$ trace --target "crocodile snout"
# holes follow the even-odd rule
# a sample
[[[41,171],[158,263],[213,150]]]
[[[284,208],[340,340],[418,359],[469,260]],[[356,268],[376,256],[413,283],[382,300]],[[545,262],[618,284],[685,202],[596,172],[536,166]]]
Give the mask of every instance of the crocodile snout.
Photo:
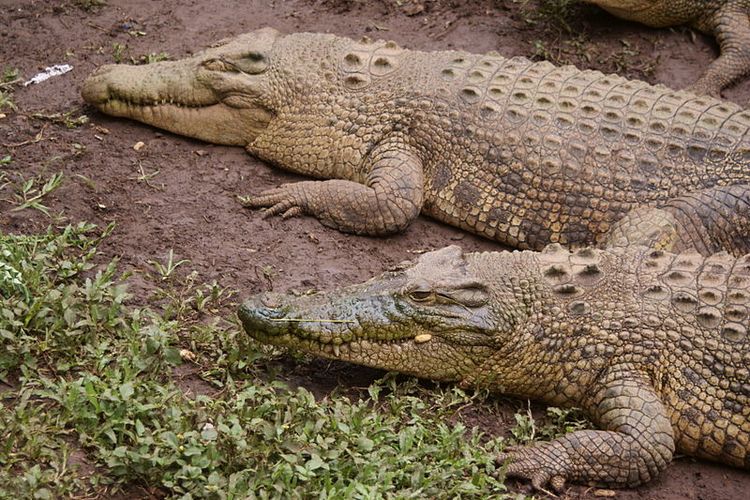
[[[89,103],[95,105],[107,102],[110,98],[110,91],[107,76],[116,65],[106,65],[96,69],[84,82],[81,94],[84,100]]]
[[[281,307],[283,304],[281,300],[282,295],[270,293],[263,293],[247,299],[240,307],[238,314],[243,326],[247,332],[262,332],[267,334],[271,333],[284,323],[275,323],[286,316],[286,312]]]

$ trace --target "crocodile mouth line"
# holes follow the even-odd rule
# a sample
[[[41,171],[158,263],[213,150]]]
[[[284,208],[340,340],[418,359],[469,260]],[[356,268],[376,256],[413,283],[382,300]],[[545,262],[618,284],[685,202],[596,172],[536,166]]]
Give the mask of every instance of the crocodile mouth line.
[[[119,96],[111,97],[99,105],[104,108],[114,109],[118,107],[139,108],[158,108],[175,107],[181,109],[201,109],[220,104],[220,101],[201,103],[185,103],[172,99],[150,100],[132,100]]]
[[[366,338],[357,338],[345,339],[340,336],[322,337],[318,334],[306,335],[302,332],[273,334],[269,335],[256,330],[253,335],[257,340],[285,347],[299,347],[304,350],[313,349],[320,352],[329,352],[338,356],[341,349],[351,348],[352,345],[357,344],[361,345],[365,343],[375,345],[385,346],[392,345],[402,345],[412,342],[416,344],[426,343],[434,338],[432,334],[423,332],[413,335],[390,339]],[[321,322],[356,323],[352,320],[321,320]],[[285,321],[298,322],[306,322],[310,320],[298,319],[289,320],[275,320],[281,322]]]

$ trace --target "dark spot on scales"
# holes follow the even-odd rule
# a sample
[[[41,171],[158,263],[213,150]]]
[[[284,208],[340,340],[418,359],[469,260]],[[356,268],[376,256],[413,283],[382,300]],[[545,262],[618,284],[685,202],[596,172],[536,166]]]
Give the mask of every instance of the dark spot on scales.
[[[447,164],[443,162],[437,164],[434,170],[432,180],[432,187],[435,192],[442,192],[444,188],[446,188],[450,182],[452,176],[452,172]]]
[[[726,410],[732,412],[737,413],[741,413],[744,407],[744,405],[733,400],[734,399],[725,398],[723,401],[723,405]],[[731,389],[735,392],[739,392],[739,389]]]
[[[550,241],[552,234],[552,230],[537,222],[528,217],[523,219],[520,224],[520,230],[526,235],[527,239],[526,243],[535,248]]]
[[[687,380],[689,380],[692,384],[696,385],[700,385],[703,381],[701,377],[690,367],[685,367],[682,371]]]
[[[473,207],[479,203],[481,193],[479,189],[471,183],[467,181],[460,181],[455,189],[455,198],[458,203],[465,206],[469,206]]]
[[[590,243],[592,236],[591,231],[588,226],[588,221],[584,220],[572,220],[565,225],[561,234],[564,238],[564,240],[569,242],[574,241],[585,243]]]
[[[504,210],[498,207],[493,207],[487,215],[489,222],[497,221],[497,223],[508,223],[508,213]]]

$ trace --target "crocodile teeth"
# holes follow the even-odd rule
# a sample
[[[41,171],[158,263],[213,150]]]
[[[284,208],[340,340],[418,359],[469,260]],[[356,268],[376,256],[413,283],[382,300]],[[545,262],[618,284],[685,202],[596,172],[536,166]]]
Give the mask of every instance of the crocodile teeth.
[[[336,357],[339,357],[341,354],[340,350],[340,346],[338,344],[334,344],[333,347],[333,352]]]
[[[428,333],[422,333],[424,334],[419,334],[414,337],[414,342],[418,344],[424,343],[430,341],[432,337],[432,335]]]

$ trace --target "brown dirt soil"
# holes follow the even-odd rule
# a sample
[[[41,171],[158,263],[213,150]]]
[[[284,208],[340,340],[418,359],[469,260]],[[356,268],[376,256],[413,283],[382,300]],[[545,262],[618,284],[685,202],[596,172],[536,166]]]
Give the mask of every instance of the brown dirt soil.
[[[13,162],[2,167],[12,180],[64,171],[64,184],[46,199],[56,225],[84,220],[104,226],[113,220],[118,226],[102,248],[107,257],[119,256],[124,268],[134,271],[131,290],[144,298],[151,287],[148,260],[163,260],[171,248],[178,259],[188,259],[203,281],[214,280],[247,294],[268,290],[327,288],[360,281],[416,253],[459,241],[468,251],[495,249],[499,246],[421,217],[402,235],[379,239],[347,235],[325,228],[312,218],[263,219],[259,213],[244,209],[236,198],[300,178],[268,167],[239,148],[215,146],[161,132],[138,123],[107,117],[85,107],[79,94],[82,81],[96,66],[113,62],[114,43],[123,46],[123,59],[162,51],[178,58],[220,39],[268,25],[287,32],[312,31],[393,39],[407,47],[422,49],[463,49],[475,52],[495,50],[506,56],[544,53],[557,62],[562,60],[683,88],[697,77],[718,51],[712,39],[683,29],[655,30],[617,20],[592,7],[574,7],[569,30],[535,18],[537,4],[533,1],[417,1],[297,0],[285,1],[111,0],[103,7],[83,10],[84,1],[0,0],[0,67],[17,67],[26,79],[51,64],[70,63],[74,71],[39,84],[18,88],[13,96],[19,111],[0,119],[0,158],[10,153]],[[634,490],[617,492],[616,498],[691,499],[748,498],[750,474],[732,468],[681,458],[653,483]],[[289,362],[290,379],[322,395],[339,386],[365,386],[381,373],[338,363],[319,362],[297,369]],[[43,229],[52,221],[37,210],[12,211],[10,187],[0,191],[0,226],[4,232],[29,232]],[[69,112],[89,115],[91,123],[70,129],[58,122],[32,116]],[[479,408],[466,418],[491,434],[507,433],[508,423],[486,418]],[[750,103],[750,80],[726,91],[726,97],[738,103]],[[568,498],[594,497],[596,490],[573,486],[563,495]],[[525,403],[508,403],[508,416]],[[145,144],[138,152],[132,148],[139,140]]]

